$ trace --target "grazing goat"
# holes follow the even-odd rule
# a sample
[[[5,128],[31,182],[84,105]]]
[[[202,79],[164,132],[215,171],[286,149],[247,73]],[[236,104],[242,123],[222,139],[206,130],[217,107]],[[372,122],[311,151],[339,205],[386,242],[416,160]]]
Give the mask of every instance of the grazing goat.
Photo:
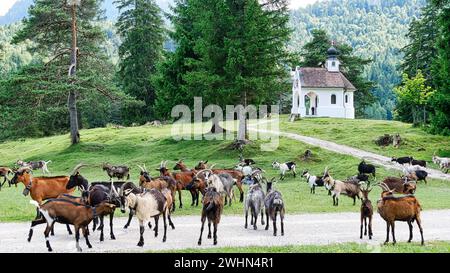
[[[32,222],[32,228],[36,225],[47,222],[47,226],[44,232],[47,248],[50,253],[52,250],[49,240],[49,233],[53,228],[55,222],[74,225],[75,231],[76,247],[79,252],[83,251],[79,245],[80,230],[81,228],[86,241],[86,243],[89,248],[93,248],[88,239],[88,225],[97,215],[110,213],[115,209],[115,205],[104,202],[95,207],[90,206],[77,203],[64,199],[50,199],[45,204],[41,205],[36,201],[30,199],[30,203],[36,206],[41,215],[41,217]]]
[[[408,181],[408,179],[403,179],[396,177],[386,177],[383,181],[383,183],[387,185],[390,189],[393,189],[395,193],[406,194],[414,194],[416,190],[416,183],[414,182]]]
[[[25,162],[21,160],[19,160],[15,163],[19,166],[23,168],[24,167],[28,167],[32,170],[34,170],[41,169],[44,175],[47,173],[51,173],[50,172],[47,165],[52,162],[51,160],[47,161],[42,160],[40,161],[35,161]]]
[[[313,176],[307,171],[309,170],[305,170],[302,175],[302,176],[306,178],[306,182],[307,182],[310,188],[310,192],[311,194],[315,194],[315,188],[324,186],[324,182],[322,178],[322,176],[316,177],[318,176]]]
[[[266,218],[266,225],[265,230],[269,230],[269,216],[273,223],[273,235],[277,237],[277,230],[276,223],[277,213],[280,213],[280,218],[281,236],[284,236],[284,224],[285,208],[283,199],[282,194],[278,191],[272,189],[272,185],[275,179],[276,178],[272,178],[270,182],[267,182],[267,187],[266,196],[264,201]]]
[[[415,171],[410,173],[406,175],[406,178],[415,181],[417,183],[418,181],[422,181],[422,180],[427,184],[426,178],[428,175],[429,174],[425,171],[421,170],[415,170]]]
[[[285,174],[286,172],[291,171],[292,171],[294,178],[296,177],[296,166],[295,162],[289,161],[291,162],[281,163],[275,161],[272,163],[272,167],[275,169],[279,169],[280,171],[280,180],[284,180]]]
[[[9,178],[7,177],[11,174],[13,174],[13,172],[10,168],[6,167],[0,167],[0,177],[3,177],[4,179],[4,181],[2,182],[0,182],[0,191],[2,187],[8,180],[8,184],[10,188],[11,186],[11,182]]]
[[[327,168],[324,173],[323,180],[324,182],[332,192],[333,204],[333,206],[338,206],[338,203],[340,194],[346,195],[347,196],[353,199],[353,205],[357,204],[356,203],[356,198],[357,196],[360,200],[362,196],[362,194],[359,183],[351,182],[344,182],[337,180],[333,179],[329,174]]]
[[[401,158],[392,157],[391,162],[396,162],[402,165],[405,164],[410,164],[413,159],[412,157],[408,156],[406,157],[399,157]]]
[[[130,171],[129,167],[125,166],[114,166],[108,163],[103,163],[102,168],[105,172],[106,171],[111,180],[115,177],[121,180],[126,177],[126,180],[129,180],[130,176]]]
[[[425,160],[420,160],[412,159],[410,163],[412,165],[418,165],[425,168],[427,163],[426,162]]]
[[[370,182],[367,182],[367,184],[366,188],[362,188],[361,190],[362,194],[360,213],[360,239],[364,238],[363,237],[363,225],[364,227],[364,234],[366,237],[367,233],[367,219],[368,221],[368,232],[369,240],[371,240],[373,235],[372,230],[372,226],[373,208],[372,204],[368,197],[368,195],[371,191],[372,190],[370,187]]]
[[[250,210],[251,215],[251,219],[250,224],[253,225],[254,230],[257,230],[257,224],[258,214],[261,213],[261,225],[264,225],[264,206],[265,194],[260,184],[257,182],[250,186],[245,201],[245,228],[247,228],[248,220],[248,211]]]
[[[121,205],[121,211],[125,212],[126,208],[130,208],[134,210],[139,221],[140,231],[140,237],[139,241],[137,245],[141,247],[144,245],[144,240],[143,235],[145,230],[145,226],[150,222],[151,218],[155,218],[155,226],[154,230],[156,238],[158,234],[158,224],[159,216],[162,215],[164,224],[164,233],[162,241],[165,242],[166,240],[167,226],[166,219],[170,213],[170,208],[166,198],[164,194],[160,191],[156,189],[152,189],[144,192],[140,194],[136,194],[132,193],[132,189],[128,189],[121,193],[123,197],[124,201]],[[174,228],[172,223],[171,225],[173,229]]]
[[[359,174],[372,174],[374,178],[375,176],[376,178],[376,169],[374,165],[365,163],[364,159],[363,162],[362,160],[358,166],[358,170]]]
[[[424,245],[423,230],[421,224],[420,212],[422,209],[418,200],[414,195],[409,195],[398,197],[393,195],[394,190],[391,190],[385,183],[381,183],[378,185],[382,188],[381,199],[377,203],[378,212],[382,218],[386,221],[387,227],[386,239],[385,244],[389,243],[389,229],[392,228],[392,232],[393,244],[397,243],[396,242],[395,235],[395,221],[405,221],[408,223],[410,234],[409,238],[408,243],[412,241],[413,235],[413,228],[412,223],[416,221],[420,231],[421,237],[421,244]]]
[[[447,174],[450,166],[450,158],[440,157],[436,156],[434,152],[434,154],[432,158],[433,163],[439,165],[440,169],[443,170],[445,169]]]
[[[223,200],[220,193],[218,192],[216,188],[212,186],[207,188],[204,197],[202,201],[203,205],[201,216],[201,220],[202,224],[201,225],[200,236],[198,241],[198,245],[201,245],[202,241],[202,235],[206,218],[208,219],[208,239],[212,238],[211,233],[211,223],[213,223],[213,229],[214,227],[213,236],[213,244],[216,245],[217,243],[217,229],[219,222],[220,224],[221,215],[223,211]]]

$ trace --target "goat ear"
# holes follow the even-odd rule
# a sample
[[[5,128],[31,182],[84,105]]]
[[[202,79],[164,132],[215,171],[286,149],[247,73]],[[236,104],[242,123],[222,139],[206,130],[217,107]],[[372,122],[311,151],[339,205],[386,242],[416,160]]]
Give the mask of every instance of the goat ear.
[[[207,159],[204,163],[204,164],[208,163],[208,161]]]

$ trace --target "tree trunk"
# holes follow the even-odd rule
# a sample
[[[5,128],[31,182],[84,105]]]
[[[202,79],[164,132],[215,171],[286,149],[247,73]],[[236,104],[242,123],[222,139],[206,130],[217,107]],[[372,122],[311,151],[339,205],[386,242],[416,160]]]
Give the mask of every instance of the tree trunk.
[[[68,108],[70,115],[70,129],[71,143],[75,144],[79,143],[80,139],[78,123],[78,116],[76,104],[76,90],[70,90],[68,98]],[[77,60],[77,35],[76,12],[76,6],[74,3],[72,6],[72,43],[70,60],[70,64],[68,73],[69,79],[76,76]]]

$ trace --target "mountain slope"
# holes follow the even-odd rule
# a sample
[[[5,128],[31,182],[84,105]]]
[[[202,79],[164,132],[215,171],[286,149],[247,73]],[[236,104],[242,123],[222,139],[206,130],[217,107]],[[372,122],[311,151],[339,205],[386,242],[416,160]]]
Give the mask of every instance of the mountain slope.
[[[19,21],[23,18],[27,16],[27,12],[29,7],[33,4],[34,0],[18,0],[4,16],[0,16],[0,25],[12,24]],[[102,6],[105,11],[105,15],[108,20],[116,21],[118,15],[118,10],[113,2],[115,0],[104,0]],[[173,0],[156,0],[157,4],[159,5],[162,10],[167,11],[169,10],[169,5],[173,3]]]
[[[391,88],[400,81],[397,68],[403,56],[398,51],[407,44],[406,34],[410,23],[413,19],[419,17],[421,8],[426,4],[426,0],[393,0],[389,1],[369,0],[331,0],[327,1],[320,1],[310,6],[291,12],[291,25],[294,31],[290,48],[298,51],[311,37],[311,30],[315,28],[324,28],[331,37],[339,43],[348,43],[354,48],[356,54],[373,59],[373,63],[367,69],[366,73],[368,78],[379,84],[374,93],[379,99],[382,109],[377,104],[366,111],[370,118],[386,119],[392,117],[392,111],[395,104],[395,97]]]

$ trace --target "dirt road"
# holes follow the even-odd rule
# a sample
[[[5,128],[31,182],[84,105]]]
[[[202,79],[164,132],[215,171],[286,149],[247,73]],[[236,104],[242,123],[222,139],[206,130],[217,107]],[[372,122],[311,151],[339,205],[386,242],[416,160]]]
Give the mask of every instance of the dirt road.
[[[218,230],[218,247],[233,246],[268,246],[312,244],[317,245],[351,242],[361,242],[370,243],[371,251],[377,252],[377,246],[385,241],[385,223],[377,213],[374,217],[374,238],[370,241],[366,238],[359,240],[359,213],[325,213],[317,214],[285,215],[285,235],[274,237],[272,233],[272,224],[268,232],[258,225],[258,230],[244,229],[243,216],[224,216]],[[177,230],[168,229],[167,236],[167,242],[162,243],[162,225],[160,225],[160,234],[156,239],[147,228],[144,235],[145,243],[143,248],[136,246],[139,238],[139,230],[136,218],[127,230],[123,229],[125,217],[115,218],[115,229],[116,240],[109,240],[109,227],[105,227],[105,242],[99,242],[99,231],[91,233],[91,239],[92,249],[88,249],[83,239],[79,240],[84,252],[139,252],[148,250],[157,251],[175,249],[198,248],[197,244],[200,228],[200,221],[199,216],[181,216],[172,218]],[[29,228],[29,223],[0,223],[0,252],[47,252],[43,235],[44,225],[36,227],[32,241],[29,244],[26,240]],[[436,240],[450,240],[450,210],[431,210],[422,212],[422,217],[425,241]],[[55,252],[76,252],[74,236],[69,236],[64,225],[56,224],[55,229],[55,235],[49,239]],[[398,242],[405,242],[408,238],[408,229],[406,223],[397,222],[396,231]],[[212,240],[206,239],[207,227],[205,227],[202,247],[212,247]],[[414,244],[420,242],[420,236],[417,226],[414,224]]]

